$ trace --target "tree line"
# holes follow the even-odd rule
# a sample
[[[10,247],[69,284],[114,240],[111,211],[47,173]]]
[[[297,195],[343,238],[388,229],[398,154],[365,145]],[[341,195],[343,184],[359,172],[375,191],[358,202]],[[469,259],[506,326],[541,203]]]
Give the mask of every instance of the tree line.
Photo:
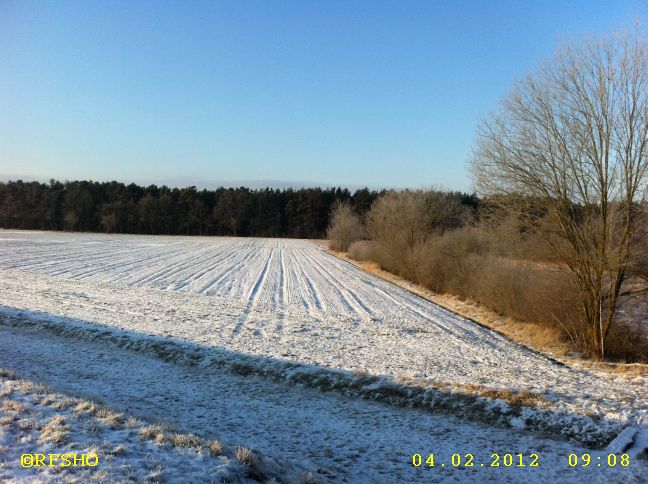
[[[18,181],[0,182],[0,227],[16,229],[83,231],[115,233],[183,235],[219,235],[320,238],[325,235],[331,209],[335,202],[348,202],[359,216],[363,216],[382,193],[364,188],[351,193],[347,188],[260,189],[236,188],[219,188],[215,190],[198,190],[195,186],[180,188],[153,185],[145,187],[117,182],[69,181],[63,182],[52,180],[48,183]]]

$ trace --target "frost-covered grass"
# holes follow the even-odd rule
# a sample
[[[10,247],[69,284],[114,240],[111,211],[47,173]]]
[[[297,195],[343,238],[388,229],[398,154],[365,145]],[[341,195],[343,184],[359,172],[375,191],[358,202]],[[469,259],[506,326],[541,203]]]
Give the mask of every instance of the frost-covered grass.
[[[293,482],[311,477],[306,473],[300,473],[285,463],[281,464],[251,449],[225,447],[218,440],[207,441],[192,434],[175,432],[163,425],[151,425],[132,417],[128,417],[108,407],[99,405],[87,400],[52,392],[40,384],[17,378],[13,373],[0,369],[0,481],[27,482],[62,480],[69,483],[94,481],[111,482],[127,481],[168,482],[256,482],[260,481]],[[99,465],[82,467],[36,466],[27,468],[20,466],[20,455],[25,454],[70,454],[97,454]]]

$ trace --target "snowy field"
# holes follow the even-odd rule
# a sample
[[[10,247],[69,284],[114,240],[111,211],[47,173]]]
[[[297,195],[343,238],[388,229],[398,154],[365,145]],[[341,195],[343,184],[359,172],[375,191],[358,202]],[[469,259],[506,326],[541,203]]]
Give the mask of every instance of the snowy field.
[[[583,451],[582,445],[540,437],[544,426],[555,435],[549,416],[574,439],[596,447],[625,427],[648,425],[648,378],[628,377],[561,365],[336,258],[311,242],[294,240],[104,235],[0,231],[0,348],[0,365],[70,392],[103,400],[139,415],[170,419],[195,433],[221,432],[226,438],[322,471],[321,476],[358,482],[424,479],[435,477],[408,466],[408,457],[414,450],[459,453],[521,452],[544,448],[548,464],[533,474],[523,469],[465,469],[443,474],[447,478],[476,475],[495,480],[559,477],[566,468],[566,454]],[[503,392],[531,395],[533,408],[513,413],[502,399],[483,405],[473,421],[424,411],[439,394],[426,392],[416,403],[421,410],[405,409],[365,400],[377,396],[365,390],[386,380],[404,388],[421,386],[460,395],[493,396]],[[312,378],[296,388],[290,374],[303,367],[318,375],[337,371],[352,384],[349,391],[321,392]],[[220,372],[197,358],[201,355],[244,362],[253,370]],[[500,421],[516,428],[490,427],[478,422],[487,410],[509,418]],[[182,358],[160,351],[150,338],[171,340],[186,355]],[[645,475],[645,463],[639,462],[625,477]],[[63,367],[77,377],[72,379],[54,370]],[[608,475],[587,470],[588,480]],[[78,368],[83,355],[92,367]],[[280,369],[264,379],[264,368]],[[362,388],[353,378],[371,382]],[[576,482],[583,472],[570,474]]]

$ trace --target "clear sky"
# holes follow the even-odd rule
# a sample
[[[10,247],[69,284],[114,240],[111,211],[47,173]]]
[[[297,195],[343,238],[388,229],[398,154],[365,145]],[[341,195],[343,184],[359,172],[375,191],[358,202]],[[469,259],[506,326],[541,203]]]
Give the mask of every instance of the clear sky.
[[[330,184],[412,187],[439,184],[452,189],[470,189],[466,167],[478,119],[494,108],[513,82],[554,51],[559,42],[593,32],[607,32],[637,22],[648,25],[648,1],[377,1],[138,1],[57,1],[0,0],[0,174],[65,179],[190,182],[221,180],[280,180]]]

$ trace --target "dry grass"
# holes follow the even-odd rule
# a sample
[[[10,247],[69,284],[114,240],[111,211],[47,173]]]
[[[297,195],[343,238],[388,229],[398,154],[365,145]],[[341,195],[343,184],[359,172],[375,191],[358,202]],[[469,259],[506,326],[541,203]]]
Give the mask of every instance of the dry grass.
[[[509,317],[504,317],[476,301],[449,294],[436,294],[428,296],[422,296],[456,313],[474,320],[482,325],[495,330],[510,338],[536,350],[545,352],[555,357],[564,356],[573,350],[562,332],[555,327],[531,322],[521,322]]]
[[[456,394],[471,395],[477,395],[484,398],[502,400],[515,407],[544,408],[550,408],[552,404],[548,398],[541,394],[525,390],[494,389],[483,386],[470,383],[459,383],[455,382],[451,383],[435,380],[426,380],[416,379],[403,375],[399,375],[396,380],[401,384],[411,387],[427,388],[429,387],[451,391]]]
[[[218,456],[222,454],[223,450],[223,445],[217,440],[212,440],[212,441],[208,443],[208,448],[211,452],[213,455]]]
[[[480,388],[476,390],[480,396],[491,399],[499,399],[505,401],[513,406],[520,407],[527,407],[531,408],[546,407],[550,406],[551,402],[543,395],[525,390],[517,391],[513,391],[506,389],[500,389],[496,390]]]
[[[189,449],[190,448],[200,450],[208,447],[213,453],[217,446],[217,440],[210,443],[206,443],[194,434],[186,433],[180,433],[170,432],[169,429],[159,424],[155,424],[140,428],[139,433],[141,438],[161,444],[168,441],[173,447]],[[210,449],[213,445],[214,449]],[[220,449],[222,452],[222,445]]]
[[[121,455],[125,454],[125,446],[121,444],[119,444],[110,450],[109,453],[111,455]]]
[[[104,470],[93,473],[90,478],[90,479],[94,481],[103,482],[109,477],[109,473],[105,470]]]
[[[48,393],[46,388],[44,385],[30,381],[24,380],[18,380],[15,384],[15,389],[23,393],[30,394],[40,395],[41,394]]]
[[[130,428],[134,428],[140,426],[140,423],[138,419],[134,417],[130,416],[126,421],[125,423],[126,427]]]
[[[54,403],[58,401],[58,397],[56,395],[50,394],[45,394],[41,396],[41,397],[38,401],[39,405],[50,406],[54,404]]]
[[[606,371],[610,371],[629,378],[640,376],[644,377],[648,377],[648,364],[634,363],[627,364],[621,363],[597,362],[593,364],[596,368],[605,370]]]
[[[17,418],[13,415],[8,415],[0,417],[0,425],[7,426],[11,424]]]
[[[120,426],[124,423],[123,415],[110,409],[106,407],[97,408],[93,414],[96,419],[103,424],[113,428]]]
[[[86,413],[91,413],[91,414],[95,412],[96,408],[95,404],[89,401],[85,400],[80,400],[73,409],[73,412],[78,415],[81,414],[88,412]]]
[[[152,440],[159,443],[165,440],[164,430],[163,430],[162,426],[155,424],[157,425],[151,425],[143,427],[139,430],[139,435],[144,439],[148,440]]]
[[[247,466],[254,466],[257,462],[257,457],[252,450],[242,447],[237,448],[235,456],[238,461]]]
[[[38,421],[34,418],[24,418],[18,421],[18,427],[20,430],[27,431],[38,429],[39,427]]]
[[[71,408],[77,405],[80,399],[60,396],[59,399],[52,403],[51,406],[56,409],[61,410]]]
[[[12,413],[16,414],[21,413],[25,409],[24,405],[17,401],[9,399],[5,399],[1,404],[0,409],[6,413]]]
[[[7,374],[11,374],[11,387],[23,393],[25,389],[37,389],[37,402],[47,401],[49,407],[57,410],[68,409],[73,413],[72,419],[77,423],[85,424],[81,431],[98,434],[103,425],[115,428],[136,428],[141,438],[163,445],[167,442],[175,448],[190,449],[200,452],[208,450],[213,456],[227,455],[231,458],[235,458],[247,467],[246,477],[261,482],[267,482],[267,477],[258,467],[261,457],[257,452],[246,448],[238,448],[234,455],[217,440],[205,441],[194,434],[175,433],[170,426],[157,424],[143,426],[141,421],[133,417],[125,418],[122,414],[102,405],[78,398],[70,398],[63,395],[49,392],[45,386],[22,380],[13,380],[15,374],[0,369],[0,378]],[[24,431],[38,430],[38,443],[64,444],[69,442],[71,427],[64,415],[56,414],[43,425],[34,418],[18,418],[17,414],[26,409],[20,402],[6,398],[0,402],[0,410],[11,415],[0,416],[0,425],[13,425]],[[124,445],[114,445],[104,442],[103,451],[109,462],[114,456],[123,455],[127,451]],[[147,475],[147,482],[157,482],[162,476],[162,471],[160,467],[156,473]],[[89,479],[104,481],[109,474],[94,474]],[[101,453],[95,444],[89,452]],[[65,482],[82,482],[72,477]],[[132,478],[134,481],[136,476],[134,472]],[[77,422],[80,416],[84,417]]]
[[[39,438],[39,442],[44,443],[53,443],[58,444],[65,443],[69,439],[70,429],[66,419],[61,415],[55,415],[41,429]]]
[[[173,446],[180,448],[201,448],[202,444],[201,440],[194,434],[185,434],[175,433],[168,436],[168,440],[170,441]]]

